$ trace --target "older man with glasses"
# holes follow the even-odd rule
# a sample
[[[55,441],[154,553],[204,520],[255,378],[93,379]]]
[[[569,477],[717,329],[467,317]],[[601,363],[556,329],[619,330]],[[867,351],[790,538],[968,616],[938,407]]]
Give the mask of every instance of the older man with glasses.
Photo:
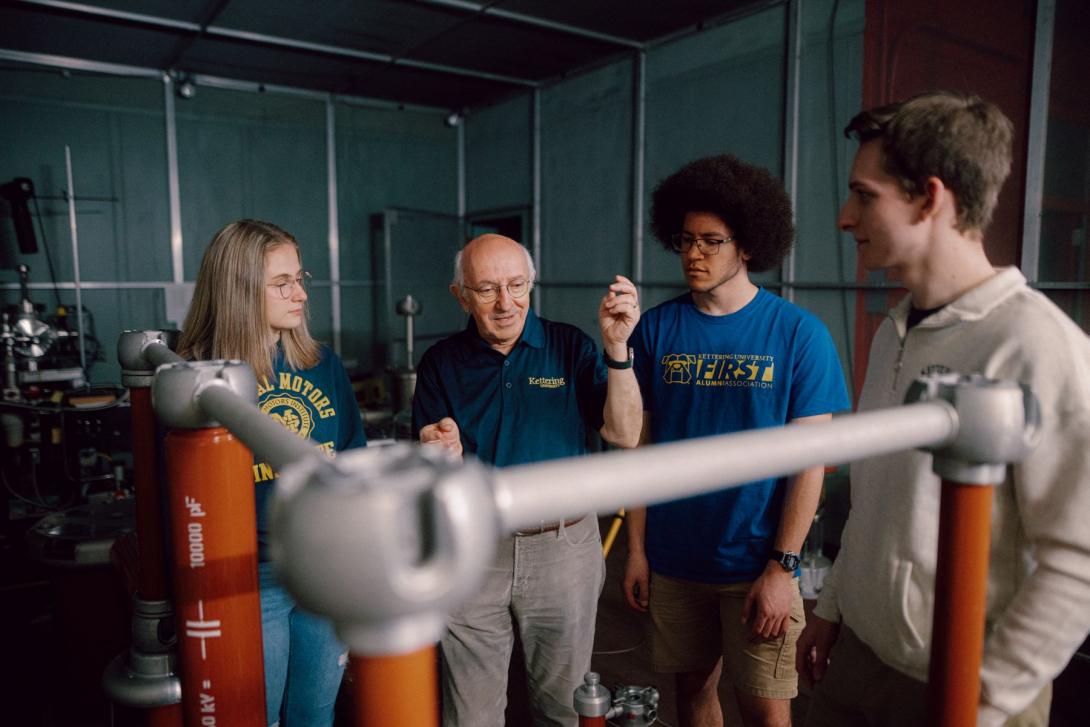
[[[466,452],[499,467],[583,454],[590,429],[617,446],[632,447],[639,443],[641,403],[627,341],[640,316],[636,288],[628,279],[617,275],[600,304],[599,315],[603,352],[579,328],[538,318],[529,306],[535,271],[532,257],[522,245],[506,237],[490,234],[472,240],[457,254],[451,293],[471,318],[465,330],[432,346],[421,359],[413,405],[413,425],[422,443],[445,448],[457,457]],[[544,725],[575,725],[572,695],[590,665],[597,604],[605,574],[597,520],[593,513],[574,513],[567,519],[509,535],[500,542],[497,558],[478,593],[451,615],[443,644],[443,725],[503,726],[508,669],[517,627],[523,650],[536,723]]]
[[[779,182],[765,171],[727,155],[696,160],[662,182],[654,192],[650,227],[667,249],[677,254],[690,291],[647,312],[632,335],[636,373],[643,395],[643,440],[664,442],[797,422],[821,421],[850,406],[837,353],[825,326],[814,316],[753,284],[748,274],[777,267],[794,240],[790,201]],[[791,659],[804,619],[797,578],[798,554],[815,512],[824,478],[820,465],[788,478],[763,480],[734,489],[628,512],[629,553],[622,589],[631,608],[652,613],[652,660],[657,671],[675,674],[680,725],[706,727],[724,724],[717,689],[723,671],[732,685],[746,726],[790,724],[789,700],[797,694],[797,676]]]

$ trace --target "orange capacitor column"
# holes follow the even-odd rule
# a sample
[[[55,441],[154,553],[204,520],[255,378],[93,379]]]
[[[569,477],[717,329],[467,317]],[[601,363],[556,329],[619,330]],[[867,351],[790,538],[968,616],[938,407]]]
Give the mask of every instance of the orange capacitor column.
[[[386,656],[366,656],[352,653],[349,666],[355,686],[355,724],[359,727],[381,727],[387,725],[402,725],[406,727],[432,727],[439,724],[436,651],[434,645],[410,653]]]
[[[967,484],[943,480],[942,487],[931,659],[929,674],[928,724],[937,727],[976,727],[985,623],[985,603],[989,557],[993,488],[987,485]]]
[[[263,726],[265,722],[264,678],[257,568],[256,523],[251,452],[225,428],[174,430],[166,437],[166,454],[169,473],[174,575],[183,711],[187,727],[214,725]]]

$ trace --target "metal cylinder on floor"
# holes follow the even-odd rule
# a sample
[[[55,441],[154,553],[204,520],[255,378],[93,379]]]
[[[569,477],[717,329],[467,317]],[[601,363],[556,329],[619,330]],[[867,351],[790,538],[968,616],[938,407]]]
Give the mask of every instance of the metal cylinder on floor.
[[[209,724],[208,717],[218,724],[260,727],[265,724],[264,678],[257,568],[256,522],[250,451],[225,428],[174,430],[166,438],[166,457],[169,470],[171,525],[173,551],[175,603],[179,626],[179,657],[182,682],[182,705],[187,727]]]

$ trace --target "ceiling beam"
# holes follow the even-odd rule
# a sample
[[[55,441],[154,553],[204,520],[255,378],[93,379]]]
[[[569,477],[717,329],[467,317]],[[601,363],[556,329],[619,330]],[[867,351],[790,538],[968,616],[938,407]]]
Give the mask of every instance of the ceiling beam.
[[[412,111],[446,115],[451,112],[448,108],[347,94],[333,93],[311,89],[230,78],[205,74],[194,74],[186,77],[199,86],[239,91],[280,94],[323,101],[331,98],[334,102],[357,106],[387,110]],[[166,70],[116,64],[63,56],[32,53],[4,48],[0,48],[0,59],[32,65],[106,75],[162,80],[167,74]]]
[[[505,10],[495,7],[495,3],[489,4],[476,3],[465,0],[416,0],[420,3],[478,14],[484,16],[499,18],[513,23],[537,27],[627,48],[642,49],[644,44],[633,39],[611,35],[568,24],[553,21],[543,18]]]
[[[187,34],[203,34],[210,37],[332,56],[466,77],[531,88],[537,86],[537,82],[531,79],[487,72],[472,69],[397,57],[392,55],[304,41],[213,25],[203,26],[197,23],[111,9],[98,6],[61,0],[18,0],[19,4],[32,6],[101,20],[132,24]]]

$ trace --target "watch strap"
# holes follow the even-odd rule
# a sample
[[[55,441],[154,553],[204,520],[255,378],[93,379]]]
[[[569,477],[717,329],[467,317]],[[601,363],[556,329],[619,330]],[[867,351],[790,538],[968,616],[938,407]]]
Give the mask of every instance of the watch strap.
[[[628,356],[626,360],[620,361],[615,360],[610,357],[604,348],[602,354],[603,361],[608,368],[622,370],[632,368],[634,360],[634,351],[630,346],[628,349]]]

